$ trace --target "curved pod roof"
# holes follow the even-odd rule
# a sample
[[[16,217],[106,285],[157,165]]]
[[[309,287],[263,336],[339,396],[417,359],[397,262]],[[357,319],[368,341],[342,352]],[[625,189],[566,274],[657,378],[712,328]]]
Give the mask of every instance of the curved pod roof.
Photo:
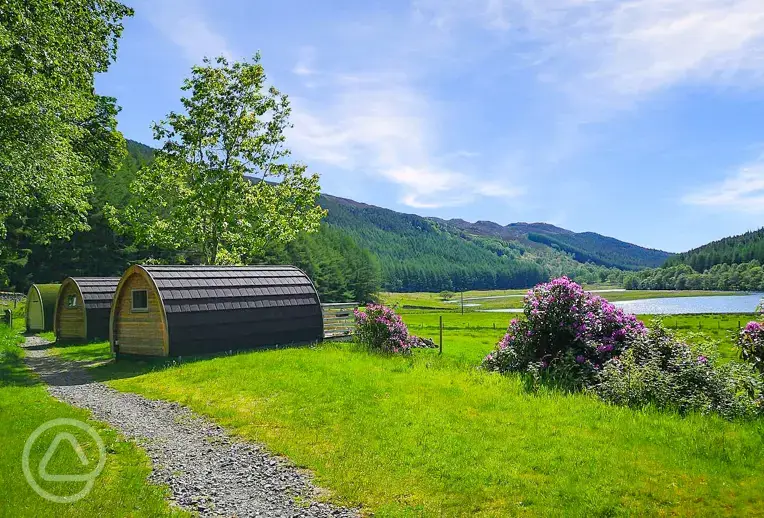
[[[28,290],[26,308],[26,323],[27,331],[32,332],[49,331],[53,330],[53,324],[56,302],[61,284],[32,284]]]
[[[134,265],[125,272],[116,293],[110,321],[110,336],[113,348],[125,353],[171,355],[197,354],[255,347],[320,341],[323,337],[323,321],[318,293],[309,277],[303,271],[291,266],[168,266]],[[139,314],[128,299],[136,289],[148,291],[146,305]],[[156,342],[161,336],[163,342],[161,346]],[[157,340],[148,338],[153,333]]]
[[[109,316],[113,297],[120,279],[116,277],[68,277],[62,282],[55,307],[54,322],[54,329],[58,340],[92,340],[97,338],[106,339],[108,335]],[[70,319],[73,321],[82,318],[81,332],[68,332],[65,328],[65,321]],[[75,295],[78,304],[72,308],[67,307],[67,299],[71,295]]]

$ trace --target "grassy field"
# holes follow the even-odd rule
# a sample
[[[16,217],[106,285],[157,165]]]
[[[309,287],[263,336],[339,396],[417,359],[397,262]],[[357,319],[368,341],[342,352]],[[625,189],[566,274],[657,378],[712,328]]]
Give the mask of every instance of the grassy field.
[[[469,362],[477,362],[490,351],[502,336],[511,318],[522,318],[521,314],[469,312],[463,315],[451,312],[409,311],[402,315],[411,332],[419,336],[433,339],[439,343],[439,318],[443,318],[444,329],[443,333],[444,355]],[[738,358],[738,350],[735,344],[739,327],[754,319],[754,314],[709,314],[705,315],[670,315],[662,318],[650,315],[637,316],[649,326],[655,321],[662,321],[664,326],[676,332],[679,337],[695,343],[707,343],[716,344],[722,361],[727,361]]]
[[[97,516],[147,516],[187,516],[170,508],[165,500],[166,490],[148,483],[146,478],[150,472],[149,460],[144,453],[131,443],[122,439],[112,430],[96,422],[88,420],[88,413],[71,407],[52,398],[23,365],[22,356],[23,350],[17,346],[21,336],[0,324],[0,433],[3,443],[0,453],[0,516],[27,517],[57,516],[66,517]],[[104,470],[96,480],[92,492],[82,500],[72,504],[53,503],[42,498],[28,485],[21,468],[22,451],[29,435],[41,424],[55,418],[72,418],[84,421],[94,427],[105,443],[107,454]],[[65,448],[62,442],[48,465],[48,473],[69,474],[88,473],[93,466],[83,468],[73,450]],[[30,465],[33,469],[39,465],[57,431],[53,429],[39,437],[30,456]],[[43,489],[61,494],[74,494],[83,487],[84,482],[40,482]],[[89,460],[97,458],[97,449],[91,437],[69,426],[65,431],[74,434]]]
[[[503,333],[499,319],[495,331],[489,315],[473,313],[462,319],[448,314],[443,358],[434,351],[416,351],[411,358],[386,357],[368,353],[351,344],[327,344],[317,347],[254,352],[168,365],[167,360],[125,360],[93,367],[93,373],[117,389],[182,403],[212,418],[244,438],[260,441],[315,473],[320,484],[330,490],[335,501],[361,505],[380,516],[508,516],[675,515],[682,516],[757,515],[764,501],[764,465],[760,464],[764,443],[764,421],[729,423],[717,418],[695,415],[685,417],[649,409],[637,411],[605,405],[590,397],[549,391],[529,394],[520,378],[483,373],[473,368]],[[60,348],[56,352],[77,361],[108,358],[108,343]],[[678,332],[695,332],[699,321],[705,337],[714,337],[713,317],[677,317]],[[404,316],[413,331],[437,331],[437,314],[422,313]],[[719,321],[718,326],[736,321],[731,317]]]
[[[388,293],[380,294],[380,301],[387,305],[394,306],[403,313],[420,310],[424,308],[441,311],[448,310],[455,312],[461,312],[461,304],[460,294],[455,294],[450,302],[444,301],[440,294],[423,292],[415,293]],[[465,310],[470,312],[488,309],[521,308],[523,296],[528,290],[517,290],[468,291],[464,293]],[[628,291],[608,291],[600,294],[612,302],[657,298],[731,295],[739,295],[743,292],[704,291],[692,290],[681,291],[667,290],[632,290]],[[598,287],[599,289],[608,290],[614,288]],[[479,304],[479,306],[468,306],[468,304]]]

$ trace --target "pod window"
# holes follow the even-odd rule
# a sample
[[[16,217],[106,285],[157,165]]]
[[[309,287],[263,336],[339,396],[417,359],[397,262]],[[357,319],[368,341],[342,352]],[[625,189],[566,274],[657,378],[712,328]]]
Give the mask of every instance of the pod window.
[[[131,308],[133,312],[148,312],[148,307],[147,290],[132,290],[132,304]]]
[[[70,295],[68,296],[67,297],[67,308],[76,308],[77,306],[77,299],[76,295]]]

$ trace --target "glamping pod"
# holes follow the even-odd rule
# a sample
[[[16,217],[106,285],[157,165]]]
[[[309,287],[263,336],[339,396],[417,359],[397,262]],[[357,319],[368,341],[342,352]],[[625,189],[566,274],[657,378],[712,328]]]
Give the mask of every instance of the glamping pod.
[[[59,290],[61,284],[33,284],[29,289],[26,302],[26,327],[28,332],[35,332],[52,331],[54,327],[54,316],[56,303]]]
[[[171,356],[207,353],[272,345],[315,342],[323,339],[323,321],[319,297],[311,280],[304,272],[292,266],[172,266],[134,265],[127,270],[120,281],[114,300],[110,323],[110,338],[113,352],[138,355]]]
[[[97,339],[107,339],[109,335],[109,317],[113,297],[120,279],[116,277],[88,278],[76,277],[70,277],[64,280],[59,291],[55,308],[54,327],[57,340],[62,342],[81,341],[89,341]]]

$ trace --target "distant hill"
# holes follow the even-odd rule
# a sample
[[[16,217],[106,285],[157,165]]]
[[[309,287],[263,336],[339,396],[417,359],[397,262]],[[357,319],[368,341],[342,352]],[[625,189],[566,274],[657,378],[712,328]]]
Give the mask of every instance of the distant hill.
[[[446,220],[402,213],[326,194],[321,196],[320,204],[329,211],[325,223],[343,230],[379,258],[382,268],[383,287],[392,291],[430,291],[444,289],[459,289],[462,285],[475,289],[526,287],[555,275],[588,275],[581,280],[588,282],[611,280],[618,275],[611,270],[636,270],[661,265],[671,254],[641,247],[594,233],[577,233],[545,223],[516,223],[504,226],[488,221],[469,222],[458,219]],[[598,271],[592,264],[602,268]]]
[[[343,234],[371,254],[380,267],[382,288],[389,291],[433,291],[471,289],[500,289],[528,287],[552,277],[565,274],[584,282],[621,282],[624,270],[635,270],[662,265],[670,253],[648,249],[594,233],[577,233],[545,223],[515,223],[504,226],[488,221],[469,222],[457,219],[446,220],[402,213],[368,204],[324,194],[319,202],[329,213],[322,225],[334,228],[333,233],[318,236],[320,246],[330,235],[335,242],[341,242]],[[154,150],[150,147],[128,139],[129,156],[119,182],[126,185],[133,177],[134,171],[153,160]]]
[[[666,252],[642,247],[592,232],[577,233],[546,223],[514,223],[504,226],[488,221],[480,221],[472,223],[457,219],[440,222],[462,230],[479,235],[496,237],[509,241],[516,241],[527,244],[531,242],[555,248],[570,254],[578,261],[584,263],[589,262],[603,266],[629,270],[635,270],[660,266],[673,254]]]
[[[671,257],[664,265],[668,267],[683,264],[689,265],[695,271],[701,273],[718,264],[741,264],[756,260],[764,265],[764,227],[756,231],[752,231],[736,236],[728,237]]]

